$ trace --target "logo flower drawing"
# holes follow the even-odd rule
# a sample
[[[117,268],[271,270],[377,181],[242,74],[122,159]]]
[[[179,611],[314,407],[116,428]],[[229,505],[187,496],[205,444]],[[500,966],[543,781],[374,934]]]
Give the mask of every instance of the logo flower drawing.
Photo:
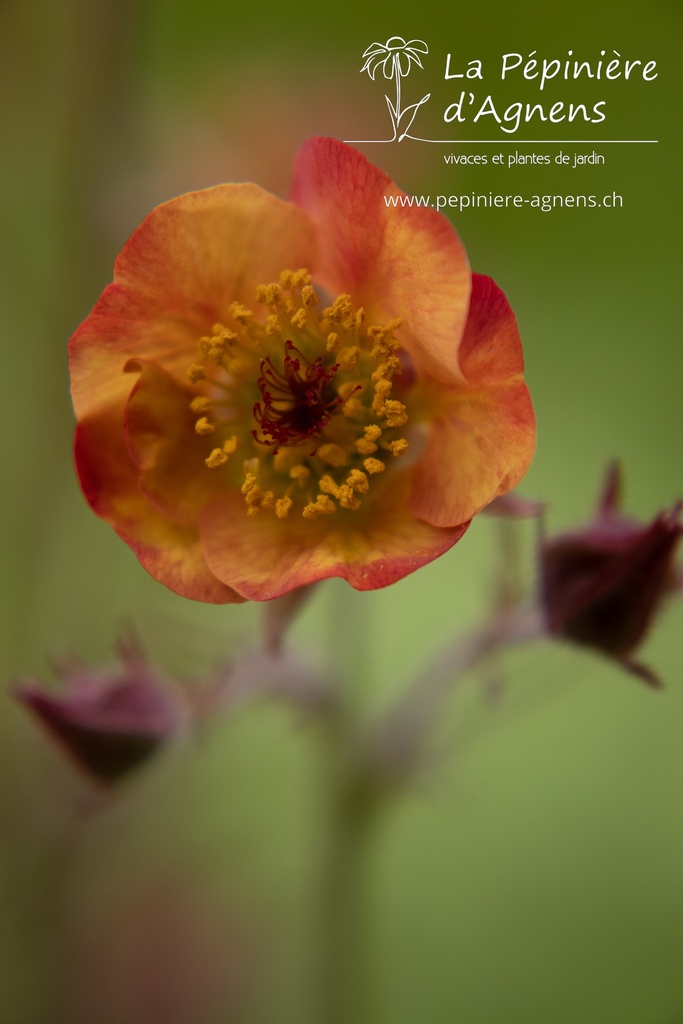
[[[413,64],[423,69],[420,54],[428,54],[428,46],[423,40],[415,39],[406,42],[401,36],[390,37],[385,43],[373,43],[362,53],[365,60],[360,73],[367,71],[373,82],[378,70],[382,68],[384,79],[395,80],[396,93],[394,102],[385,94],[392,124],[393,134],[392,140],[402,141],[408,134],[418,110],[431,97],[429,92],[419,101],[402,109],[401,79],[408,76]]]

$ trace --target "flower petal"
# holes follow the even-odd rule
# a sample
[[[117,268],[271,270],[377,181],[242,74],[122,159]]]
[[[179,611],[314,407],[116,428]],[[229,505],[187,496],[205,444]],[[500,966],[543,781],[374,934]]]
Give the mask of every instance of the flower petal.
[[[469,385],[485,386],[489,384],[504,383],[511,378],[522,374],[524,369],[523,352],[515,317],[503,292],[489,276],[472,274],[472,292],[465,331],[460,348],[460,356],[463,373]]]
[[[340,511],[317,521],[298,519],[277,520],[271,515],[262,513],[252,518],[246,516],[243,497],[231,493],[220,494],[210,503],[200,517],[200,529],[208,564],[215,574],[244,597],[253,600],[271,600],[297,588],[327,577],[343,577],[357,590],[377,589],[397,581],[445,552],[459,540],[469,524],[450,529],[437,529],[416,519],[408,510],[407,501],[410,488],[410,473],[397,473],[393,481],[388,481],[365,516],[362,511],[346,513]]]
[[[408,59],[408,70],[410,70],[410,63],[416,63],[423,70],[423,65],[417,53],[413,52],[409,50],[405,50],[405,55]]]
[[[396,63],[398,68],[398,72],[402,77],[406,77],[409,73],[411,68],[411,56],[404,51],[396,54]]]
[[[221,485],[222,476],[208,469],[204,461],[213,447],[210,440],[197,434],[194,427],[198,415],[191,411],[190,405],[194,392],[154,363],[133,359],[125,366],[128,371],[140,371],[140,375],[130,395],[124,414],[124,433],[129,454],[139,474],[138,487],[160,513],[175,523],[187,526],[195,525],[200,510]]]
[[[112,525],[123,539],[131,546],[142,564],[152,576],[182,596],[211,603],[235,603],[243,600],[214,576],[207,567],[196,528],[180,526],[171,522],[152,507],[137,487],[137,474],[124,444],[123,410],[112,407],[79,423],[75,443],[75,459],[82,489],[93,510]]]
[[[516,486],[528,468],[535,448],[535,422],[529,394],[522,377],[523,357],[515,319],[504,295],[489,278],[473,274],[473,289],[469,315],[461,347],[461,363],[466,380],[466,385],[449,389],[442,397],[425,450],[416,468],[411,508],[415,515],[436,526],[447,527],[468,520],[495,498]]]
[[[385,53],[375,53],[368,58],[361,69],[361,73],[366,70],[373,81],[374,81],[378,68],[386,66],[386,62],[391,58]]]
[[[364,57],[371,56],[382,51],[386,52],[386,45],[378,42],[374,42],[366,48],[362,55]]]
[[[232,300],[253,304],[257,285],[277,279],[283,269],[313,266],[317,254],[312,224],[301,210],[250,184],[228,184],[179,197],[156,208],[129,239],[116,262],[114,282],[106,289],[90,315],[71,339],[70,350],[73,401],[79,419],[99,407],[124,400],[131,384],[121,371],[130,356],[158,362],[171,372],[184,370],[199,338],[225,317]]]
[[[370,322],[384,322],[398,316],[405,325],[397,335],[410,353],[419,370],[443,382],[461,381],[457,347],[466,321],[470,289],[470,274],[466,253],[454,229],[443,215],[427,207],[400,205],[403,194],[384,172],[370,164],[361,153],[335,140],[315,138],[302,146],[296,163],[292,198],[314,218],[321,242],[321,258],[315,278],[332,292],[349,291],[355,305],[363,305]]]

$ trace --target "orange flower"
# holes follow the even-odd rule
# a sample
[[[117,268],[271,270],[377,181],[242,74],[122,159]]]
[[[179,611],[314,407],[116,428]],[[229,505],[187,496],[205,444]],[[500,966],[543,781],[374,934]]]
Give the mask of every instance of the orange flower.
[[[470,274],[465,252],[450,223],[433,209],[386,204],[404,193],[358,152],[334,140],[314,139],[298,155],[291,203],[282,201],[251,184],[228,184],[179,197],[155,209],[127,243],[116,263],[115,277],[70,343],[72,393],[77,416],[76,461],[82,487],[92,508],[115,527],[153,576],[182,595],[210,602],[271,599],[322,578],[340,575],[360,591],[389,585],[453,547],[478,511],[520,482],[534,451],[534,423],[516,324],[505,297],[489,278]]]

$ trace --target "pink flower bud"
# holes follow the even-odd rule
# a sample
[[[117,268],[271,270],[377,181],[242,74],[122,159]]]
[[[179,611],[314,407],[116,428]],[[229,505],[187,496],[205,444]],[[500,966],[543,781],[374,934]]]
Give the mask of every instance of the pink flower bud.
[[[65,686],[61,693],[50,693],[38,682],[19,683],[14,692],[17,699],[33,712],[43,726],[79,766],[104,783],[112,783],[145,762],[168,739],[179,731],[184,718],[180,702],[148,663],[135,643],[128,641],[120,645],[121,668],[90,669],[75,660],[60,669]]]

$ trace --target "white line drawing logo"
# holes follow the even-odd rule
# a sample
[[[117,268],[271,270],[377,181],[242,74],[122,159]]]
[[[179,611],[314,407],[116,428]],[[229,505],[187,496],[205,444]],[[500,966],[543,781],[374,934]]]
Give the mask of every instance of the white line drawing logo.
[[[367,72],[374,82],[378,69],[382,69],[384,78],[388,81],[395,79],[396,96],[394,102],[385,94],[391,120],[393,133],[392,138],[384,140],[366,140],[381,142],[403,141],[407,137],[418,110],[431,97],[429,92],[420,100],[402,109],[401,80],[408,76],[413,64],[423,69],[420,54],[428,54],[428,45],[423,41],[416,38],[407,42],[401,37],[395,36],[390,38],[384,43],[373,42],[363,53],[365,61],[359,73]]]

